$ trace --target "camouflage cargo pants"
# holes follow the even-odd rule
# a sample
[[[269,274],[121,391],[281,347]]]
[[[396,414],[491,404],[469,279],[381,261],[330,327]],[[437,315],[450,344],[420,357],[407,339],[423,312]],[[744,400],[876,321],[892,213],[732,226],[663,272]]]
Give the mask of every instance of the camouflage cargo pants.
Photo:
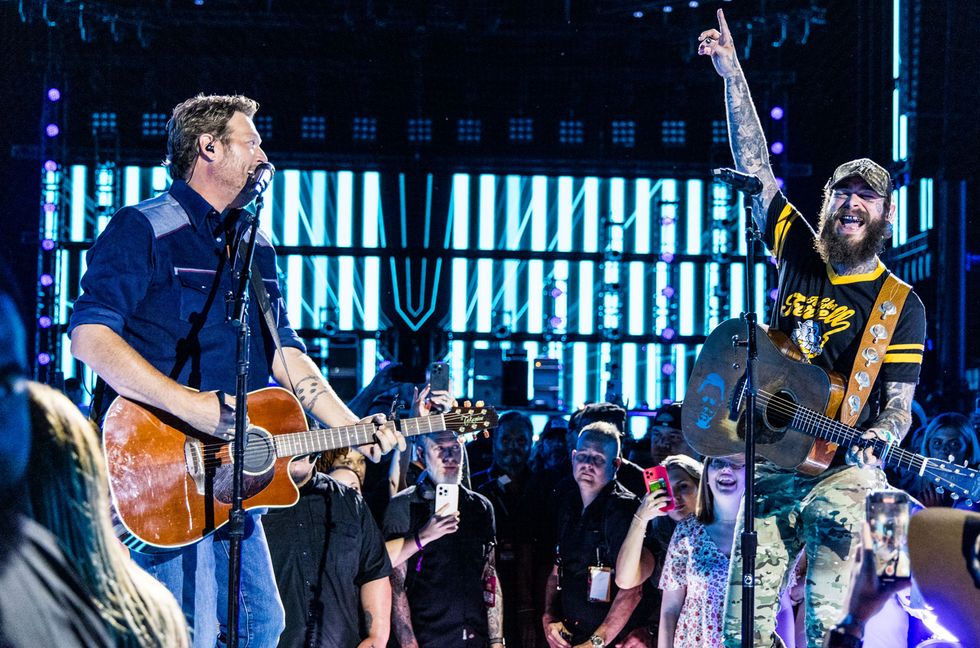
[[[865,517],[865,497],[869,491],[887,486],[881,470],[849,466],[832,469],[817,476],[808,476],[780,469],[770,464],[759,464],[756,474],[756,529],[758,536],[756,568],[754,647],[783,646],[775,633],[780,591],[786,584],[787,574],[801,549],[805,548],[808,564],[805,587],[805,612],[808,648],[821,648],[827,629],[843,617],[849,588],[853,551],[859,544],[861,525]],[[728,648],[740,647],[741,629],[741,520],[736,527],[735,549],[730,566],[725,618],[725,641]]]

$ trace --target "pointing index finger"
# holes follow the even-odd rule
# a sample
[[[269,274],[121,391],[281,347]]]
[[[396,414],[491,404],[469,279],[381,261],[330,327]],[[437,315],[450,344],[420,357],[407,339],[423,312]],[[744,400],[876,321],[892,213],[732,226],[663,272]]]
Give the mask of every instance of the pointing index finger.
[[[731,38],[731,34],[726,20],[724,14],[723,9],[719,8],[717,11],[717,16],[719,24],[719,28],[722,36],[726,41],[726,42]]]

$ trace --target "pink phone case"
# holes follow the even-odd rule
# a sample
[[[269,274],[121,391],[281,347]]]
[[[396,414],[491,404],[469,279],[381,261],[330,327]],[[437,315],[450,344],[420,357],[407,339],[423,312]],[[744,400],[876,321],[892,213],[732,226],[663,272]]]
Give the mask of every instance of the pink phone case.
[[[665,506],[661,508],[661,511],[668,512],[675,509],[672,489],[669,481],[667,469],[662,466],[655,466],[650,468],[644,469],[644,479],[648,492],[653,492],[659,489],[666,489],[670,501]]]

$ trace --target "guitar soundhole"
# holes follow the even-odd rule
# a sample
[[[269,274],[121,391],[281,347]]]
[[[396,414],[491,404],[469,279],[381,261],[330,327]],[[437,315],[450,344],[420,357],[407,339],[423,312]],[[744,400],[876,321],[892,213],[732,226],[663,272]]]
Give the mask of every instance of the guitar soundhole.
[[[274,464],[276,457],[272,434],[264,429],[253,425],[248,430],[248,441],[245,450],[244,472],[248,475],[258,475],[264,473]],[[234,444],[229,444],[229,451],[233,456]]]
[[[790,424],[796,404],[796,397],[790,392],[782,390],[777,392],[767,399],[762,406],[762,410],[764,425],[760,426],[759,441],[763,443],[775,443],[783,438],[786,428]]]

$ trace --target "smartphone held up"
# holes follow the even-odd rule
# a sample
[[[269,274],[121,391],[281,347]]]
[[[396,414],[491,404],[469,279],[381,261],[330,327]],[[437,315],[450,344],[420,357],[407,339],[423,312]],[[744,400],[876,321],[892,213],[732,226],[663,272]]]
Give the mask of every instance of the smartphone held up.
[[[869,493],[866,500],[866,511],[872,539],[872,549],[877,575],[882,581],[891,582],[910,578],[910,561],[908,549],[909,499],[905,492],[896,490],[883,490]]]
[[[662,466],[655,466],[653,467],[644,469],[644,479],[648,493],[654,493],[659,490],[665,490],[668,497],[668,503],[659,509],[665,513],[675,509],[675,505],[674,498],[668,475],[667,469]]]

